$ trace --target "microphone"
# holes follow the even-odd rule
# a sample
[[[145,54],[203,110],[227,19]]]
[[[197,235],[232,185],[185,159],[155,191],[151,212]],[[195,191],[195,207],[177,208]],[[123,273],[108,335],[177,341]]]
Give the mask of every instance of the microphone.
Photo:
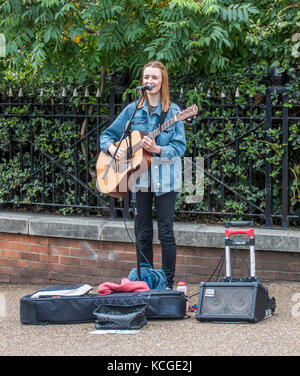
[[[146,89],[147,90],[151,91],[152,89],[152,84],[148,84],[143,86],[139,86],[135,89],[140,89],[143,93]]]

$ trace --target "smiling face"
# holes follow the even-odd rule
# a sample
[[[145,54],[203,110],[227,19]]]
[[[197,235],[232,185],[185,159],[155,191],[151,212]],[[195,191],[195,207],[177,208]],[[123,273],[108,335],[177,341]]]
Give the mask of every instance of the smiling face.
[[[168,73],[163,63],[159,61],[151,61],[144,65],[141,75],[141,85],[152,84],[152,90],[150,91],[146,90],[142,99],[139,106],[142,106],[145,99],[152,106],[158,105],[159,101],[161,100],[163,112],[168,112],[171,103],[169,95],[169,88]]]
[[[152,84],[152,86],[153,86],[151,91],[147,91],[148,95],[156,95],[161,92],[162,80],[162,73],[160,69],[158,68],[153,67],[149,66],[144,69],[143,76],[143,85]]]

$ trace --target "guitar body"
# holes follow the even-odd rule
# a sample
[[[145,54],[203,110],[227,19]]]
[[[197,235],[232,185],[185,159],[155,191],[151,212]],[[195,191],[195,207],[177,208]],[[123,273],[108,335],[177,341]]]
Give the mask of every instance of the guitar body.
[[[148,152],[141,148],[135,152],[132,159],[132,163],[133,169],[131,169],[131,164],[130,160],[119,161],[115,160],[108,170],[104,180],[103,175],[111,161],[112,157],[108,154],[101,151],[98,157],[96,165],[97,175],[97,187],[99,191],[110,196],[118,198],[125,196],[128,191],[137,178],[150,167],[152,159],[152,153]],[[136,130],[132,132],[132,147],[140,143],[145,134]],[[127,137],[122,142],[120,146],[123,150],[129,148],[129,138]],[[114,144],[117,146],[118,142]],[[133,176],[131,175],[133,170]]]

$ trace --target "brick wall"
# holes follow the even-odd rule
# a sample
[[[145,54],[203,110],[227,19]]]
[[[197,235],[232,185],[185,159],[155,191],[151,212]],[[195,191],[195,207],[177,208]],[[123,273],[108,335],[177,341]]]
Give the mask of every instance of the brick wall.
[[[0,282],[5,282],[25,284],[65,284],[86,283],[95,286],[107,281],[119,283],[122,278],[128,276],[130,269],[136,267],[136,253],[134,244],[123,242],[97,241],[57,238],[14,234],[0,233]],[[176,281],[182,279],[190,283],[197,283],[208,280],[216,268],[225,249],[177,246],[177,255]],[[300,281],[300,253],[256,251],[256,265],[257,275],[261,280],[294,281]],[[247,269],[240,257],[237,257],[233,276],[248,276]],[[160,267],[160,246],[154,245],[154,260],[156,268]],[[249,252],[245,250],[239,253],[249,265]],[[225,273],[225,262],[219,276],[223,277]],[[232,254],[232,265],[235,259]],[[210,280],[215,281],[215,276]]]

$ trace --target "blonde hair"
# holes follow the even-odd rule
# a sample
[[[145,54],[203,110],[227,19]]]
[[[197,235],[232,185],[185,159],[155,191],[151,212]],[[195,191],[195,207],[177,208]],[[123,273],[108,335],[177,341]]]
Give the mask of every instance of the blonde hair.
[[[159,61],[149,61],[143,68],[141,74],[141,83],[143,83],[143,78],[144,72],[147,67],[159,68],[161,72],[162,76],[161,94],[162,110],[163,112],[167,112],[169,109],[171,103],[169,95],[169,90],[168,73],[164,65]],[[146,98],[148,104],[149,104],[147,91],[141,100],[139,104],[138,108],[141,108],[141,106]]]

